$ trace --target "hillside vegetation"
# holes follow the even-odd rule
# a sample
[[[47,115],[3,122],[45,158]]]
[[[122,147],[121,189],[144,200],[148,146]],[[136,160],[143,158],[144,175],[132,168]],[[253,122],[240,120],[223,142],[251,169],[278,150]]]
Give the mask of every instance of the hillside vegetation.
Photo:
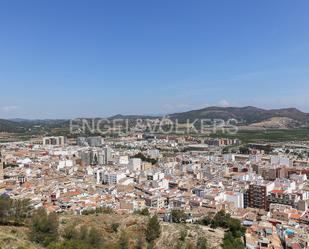
[[[265,126],[271,128],[273,127],[278,128],[284,128],[307,127],[309,123],[309,114],[294,108],[275,109],[267,110],[250,106],[245,107],[209,107],[201,109],[171,114],[166,116],[172,120],[176,120],[180,123],[185,123],[188,121],[192,122],[197,119],[212,119],[210,120],[221,119],[225,120],[232,119],[236,119],[239,124],[246,125],[256,124],[257,127],[261,127]],[[10,120],[0,119],[0,132],[21,133],[39,134],[68,133],[69,131],[69,120],[54,120],[50,119],[40,120],[34,120],[18,119]],[[135,126],[137,124],[134,121],[141,119],[159,119],[163,117],[161,116],[125,115],[119,115],[121,114],[108,118],[109,120],[128,119],[129,121],[129,125]],[[97,123],[101,118],[96,118]]]
[[[86,244],[80,249],[101,248],[107,249],[110,248],[146,248],[148,243],[145,237],[145,232],[147,228],[148,216],[136,215],[102,214],[98,215],[60,215],[59,220],[59,234],[64,237],[71,236],[76,236],[75,232],[85,228],[95,228],[95,236],[100,237],[99,241],[103,246],[92,247]],[[195,224],[180,224],[160,222],[160,237],[154,241],[152,249],[176,249],[197,248],[198,240],[205,239],[207,242],[207,248],[221,248],[221,244],[224,236],[224,230],[220,229],[210,229],[209,227]],[[37,243],[31,241],[30,230],[28,227],[0,226],[0,249],[40,249],[47,248],[54,249],[71,248],[67,242],[66,246],[60,243],[47,245]],[[124,244],[127,246],[121,247],[119,244]],[[77,230],[70,230],[73,228]]]
[[[180,121],[186,121],[186,119],[194,120],[195,119],[224,119],[222,120],[234,119],[245,124],[249,124],[256,123],[270,119],[276,117],[285,117],[297,122],[300,125],[308,125],[309,119],[309,115],[306,113],[304,113],[295,108],[275,109],[267,110],[250,106],[246,107],[209,107],[197,110],[187,111],[189,112],[175,113],[168,116],[173,119],[177,119]]]

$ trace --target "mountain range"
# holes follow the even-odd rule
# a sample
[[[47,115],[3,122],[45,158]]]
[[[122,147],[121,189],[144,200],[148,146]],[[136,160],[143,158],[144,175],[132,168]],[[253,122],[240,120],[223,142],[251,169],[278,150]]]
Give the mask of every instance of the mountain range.
[[[231,119],[235,119],[245,124],[251,124],[260,122],[268,120],[272,118],[287,118],[296,122],[302,125],[306,125],[309,121],[309,114],[301,111],[295,108],[273,109],[268,110],[255,107],[251,106],[245,107],[209,107],[201,109],[178,113],[172,114],[168,116],[173,119],[183,120],[190,119],[190,120],[197,119],[222,119],[226,120]]]
[[[231,119],[235,119],[243,125],[246,125],[254,127],[260,126],[268,128],[286,128],[309,127],[309,114],[294,108],[272,109],[268,110],[251,106],[243,107],[214,107],[207,107],[202,109],[170,114],[165,116],[173,120],[177,119],[179,123],[183,123],[188,120],[192,122],[197,119],[221,119],[226,120]],[[17,119],[10,120],[0,119],[0,132],[25,132],[31,130],[35,127],[44,127],[44,129],[62,127],[68,127],[69,123],[69,120],[61,119],[54,120],[50,119],[37,120]],[[108,118],[111,119],[151,119],[162,118],[162,116],[138,115],[123,115],[119,114]]]

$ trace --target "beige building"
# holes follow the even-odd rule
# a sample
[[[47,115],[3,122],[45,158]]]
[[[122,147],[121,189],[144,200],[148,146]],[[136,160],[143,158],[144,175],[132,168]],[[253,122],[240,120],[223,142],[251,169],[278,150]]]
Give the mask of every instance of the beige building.
[[[43,137],[43,145],[51,145],[64,146],[66,143],[66,137],[62,136],[56,136],[52,137]]]

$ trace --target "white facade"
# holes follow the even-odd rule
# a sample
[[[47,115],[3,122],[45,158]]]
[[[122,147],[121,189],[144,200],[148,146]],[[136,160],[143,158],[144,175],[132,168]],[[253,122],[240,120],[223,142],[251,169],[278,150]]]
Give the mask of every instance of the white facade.
[[[128,169],[131,171],[139,171],[141,168],[141,159],[139,158],[133,158],[129,159]]]
[[[120,156],[119,159],[119,164],[121,165],[125,165],[129,164],[129,160],[128,156]]]
[[[118,184],[120,180],[126,178],[126,175],[122,172],[113,172],[103,171],[99,170],[101,171],[97,171],[97,183],[101,183],[110,185],[111,184]]]
[[[61,162],[60,160],[57,166],[57,170],[59,170],[63,169],[67,167],[73,167],[73,161],[71,160],[62,160]]]
[[[233,162],[235,161],[235,155],[233,154],[223,154],[223,157],[224,161]]]
[[[151,173],[147,173],[147,180],[153,180],[155,181],[160,180],[164,178],[165,174],[161,172],[149,172]]]
[[[244,197],[243,193],[237,192],[225,192],[224,195],[224,199],[225,201],[234,203],[235,207],[238,208],[244,208]]]
[[[271,162],[271,165],[280,166],[290,166],[291,162],[290,162],[289,158],[280,156],[271,156],[270,158]]]

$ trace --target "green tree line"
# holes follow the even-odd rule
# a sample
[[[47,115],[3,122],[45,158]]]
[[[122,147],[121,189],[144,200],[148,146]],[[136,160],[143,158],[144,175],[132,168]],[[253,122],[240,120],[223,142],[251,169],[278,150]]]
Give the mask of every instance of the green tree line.
[[[203,225],[205,225],[209,226],[214,229],[219,227],[222,228],[226,229],[222,245],[223,249],[243,249],[245,248],[243,243],[241,239],[245,232],[245,228],[241,225],[241,222],[237,219],[233,218],[223,210],[222,210],[218,212],[212,217],[213,216],[206,216],[199,222]]]
[[[6,196],[0,196],[0,224],[3,225],[11,225],[20,226],[25,225],[25,223],[26,219],[30,217],[31,211],[30,201],[27,199],[20,200],[12,199]]]

